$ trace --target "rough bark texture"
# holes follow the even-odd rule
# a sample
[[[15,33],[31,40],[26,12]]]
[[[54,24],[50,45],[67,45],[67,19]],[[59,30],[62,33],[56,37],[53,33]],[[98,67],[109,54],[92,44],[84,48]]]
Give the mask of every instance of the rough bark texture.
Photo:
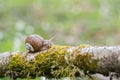
[[[115,72],[120,74],[120,46],[111,46],[113,47],[109,46],[105,46],[101,47],[93,46],[94,47],[84,48],[81,50],[81,53],[85,54],[83,53],[87,52],[93,54],[94,54],[95,58],[100,59],[99,64],[98,62],[99,67],[98,72],[104,74],[105,75],[109,75],[111,71],[112,72]]]

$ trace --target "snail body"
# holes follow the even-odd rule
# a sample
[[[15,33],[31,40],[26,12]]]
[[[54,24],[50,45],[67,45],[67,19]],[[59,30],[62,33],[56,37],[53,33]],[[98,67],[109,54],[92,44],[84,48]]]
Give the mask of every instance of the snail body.
[[[28,36],[25,41],[25,45],[27,50],[30,52],[35,52],[42,51],[48,49],[52,46],[52,42],[49,40],[44,40],[44,38],[38,35],[34,34],[29,36]]]

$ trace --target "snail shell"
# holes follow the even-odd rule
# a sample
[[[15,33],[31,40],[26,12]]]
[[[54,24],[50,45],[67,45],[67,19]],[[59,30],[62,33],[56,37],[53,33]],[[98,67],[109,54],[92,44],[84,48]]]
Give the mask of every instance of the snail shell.
[[[28,36],[25,41],[25,43],[26,49],[30,51],[31,52],[35,52],[40,51],[40,50],[43,46],[44,40],[41,36],[34,34],[29,36]]]

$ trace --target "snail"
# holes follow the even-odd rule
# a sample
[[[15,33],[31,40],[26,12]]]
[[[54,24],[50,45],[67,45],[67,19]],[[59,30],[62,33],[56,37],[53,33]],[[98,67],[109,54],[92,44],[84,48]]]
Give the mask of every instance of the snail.
[[[48,49],[54,44],[51,42],[52,38],[49,40],[44,40],[44,38],[36,34],[34,34],[29,36],[28,36],[25,41],[25,45],[27,50],[30,52],[34,52],[43,51]]]

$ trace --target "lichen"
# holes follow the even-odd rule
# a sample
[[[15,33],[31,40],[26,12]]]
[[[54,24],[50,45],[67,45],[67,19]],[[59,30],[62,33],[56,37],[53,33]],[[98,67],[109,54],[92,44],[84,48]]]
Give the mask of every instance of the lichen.
[[[88,75],[89,73],[87,72],[94,72],[97,67],[98,60],[94,58],[94,56],[93,55],[88,53],[82,54],[80,54],[80,52],[81,48],[90,47],[87,45],[81,45],[76,47],[70,46],[62,46],[54,45],[48,50],[37,53],[34,60],[28,60],[25,58],[27,57],[20,54],[17,54],[12,57],[10,61],[10,63],[7,68],[12,74],[16,74],[16,77],[18,77],[22,78],[27,77],[32,78],[40,76],[45,76],[49,78],[53,78],[68,77],[75,77],[80,76],[84,74]],[[71,49],[73,50],[70,50]]]

